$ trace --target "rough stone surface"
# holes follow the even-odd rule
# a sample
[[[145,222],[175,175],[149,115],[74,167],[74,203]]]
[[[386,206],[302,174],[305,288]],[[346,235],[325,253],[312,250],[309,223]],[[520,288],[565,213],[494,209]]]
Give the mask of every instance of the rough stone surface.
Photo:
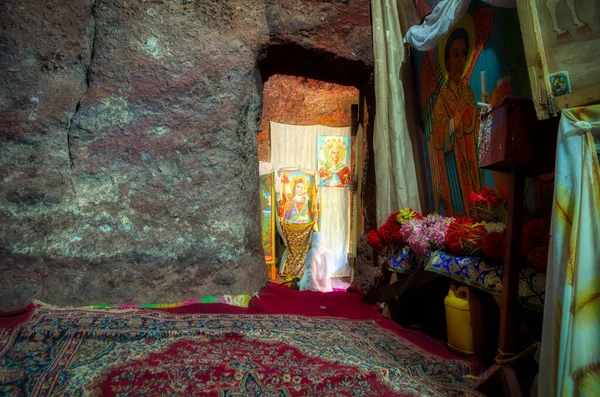
[[[366,235],[364,235],[359,239],[358,246],[358,251],[361,253],[360,260],[357,260],[353,285],[361,289],[366,294],[368,299],[372,301],[377,301],[380,289],[389,283],[389,274],[385,274],[383,270],[383,265],[380,258],[376,255],[370,246],[368,245]]]
[[[351,126],[351,104],[358,104],[359,94],[358,88],[301,77],[281,75],[273,75],[265,82],[263,90],[263,110],[259,134],[257,135],[259,161],[270,161],[270,121],[296,125],[310,125],[319,124],[334,127]]]
[[[0,5],[0,225],[0,311],[17,308],[36,298],[58,305],[76,305],[125,302],[170,302],[209,294],[254,293],[267,281],[260,243],[257,138],[262,104],[261,91],[265,73],[257,67],[263,62],[272,69],[271,54],[283,48],[332,63],[331,71],[352,69],[339,79],[369,76],[372,59],[368,0],[329,1],[191,0],[138,1],[124,0],[3,0]]]

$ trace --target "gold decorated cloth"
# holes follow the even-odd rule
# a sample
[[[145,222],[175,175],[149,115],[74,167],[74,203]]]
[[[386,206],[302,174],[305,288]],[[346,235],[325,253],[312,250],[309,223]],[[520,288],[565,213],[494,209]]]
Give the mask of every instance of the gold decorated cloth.
[[[281,226],[285,243],[287,247],[287,255],[281,274],[285,279],[289,279],[297,277],[301,278],[304,271],[304,264],[306,256],[310,247],[310,242],[314,228],[314,221],[304,224],[296,224],[281,222]]]

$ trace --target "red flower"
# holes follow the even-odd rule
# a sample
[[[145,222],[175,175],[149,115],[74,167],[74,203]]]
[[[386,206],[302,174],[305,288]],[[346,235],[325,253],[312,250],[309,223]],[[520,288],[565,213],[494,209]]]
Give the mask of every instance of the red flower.
[[[505,248],[505,237],[503,233],[497,232],[493,232],[486,235],[483,239],[481,243],[481,247],[483,252],[487,257],[492,258],[501,258],[504,256]]]
[[[400,231],[401,225],[396,221],[396,217],[399,212],[395,212],[389,216],[386,222],[378,229],[378,233],[381,241],[384,247],[393,244],[403,245],[402,237]]]
[[[381,240],[377,230],[370,230],[368,234],[368,243],[374,250],[378,251],[383,249],[384,247]]]
[[[470,203],[487,205],[492,207],[501,202],[494,190],[489,188],[483,188],[479,194],[473,191],[469,194],[469,199]]]
[[[473,225],[474,221],[475,222],[473,218],[467,217],[458,217],[454,219],[453,223],[464,225]]]
[[[550,221],[547,219],[532,219],[524,224],[522,230],[522,240],[521,255],[527,257],[530,251],[535,248],[541,246],[548,246],[550,237]]]
[[[459,255],[468,254],[481,246],[481,241],[486,234],[485,225],[473,225],[473,220],[470,218],[457,218],[449,225],[445,240],[446,246],[454,253]]]
[[[549,248],[546,244],[546,246],[541,246],[533,248],[529,253],[527,257],[530,263],[542,272],[546,272],[547,268],[548,256],[548,252]]]

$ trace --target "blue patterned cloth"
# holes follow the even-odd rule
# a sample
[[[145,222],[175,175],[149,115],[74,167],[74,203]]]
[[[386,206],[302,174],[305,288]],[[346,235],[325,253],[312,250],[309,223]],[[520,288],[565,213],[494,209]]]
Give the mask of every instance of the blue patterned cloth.
[[[409,274],[419,270],[427,270],[455,280],[459,282],[485,291],[495,295],[502,295],[503,281],[503,266],[490,266],[483,259],[476,257],[456,256],[443,251],[428,251],[425,255],[415,254],[408,246],[393,248],[385,262],[387,268],[391,271],[403,274]],[[519,271],[519,297],[522,304],[529,309],[539,312],[543,311],[545,295],[546,274],[528,266]]]
[[[415,272],[415,271],[424,269],[427,263],[429,252],[425,255],[418,254],[411,250],[408,246],[400,247],[391,250],[386,262],[387,268],[391,271],[399,273],[408,274]]]
[[[451,278],[457,281],[482,290],[486,291],[495,295],[502,295],[503,279],[503,266],[489,266],[483,259],[476,257],[455,256],[442,251],[430,252],[428,256],[429,260],[425,266],[426,270]],[[525,268],[520,270],[519,275],[519,297],[523,305],[535,311],[543,311],[545,292],[546,275],[533,268]]]

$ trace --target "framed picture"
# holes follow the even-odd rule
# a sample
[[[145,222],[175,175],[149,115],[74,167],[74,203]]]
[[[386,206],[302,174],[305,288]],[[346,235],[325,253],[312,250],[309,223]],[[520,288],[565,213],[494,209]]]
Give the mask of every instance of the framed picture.
[[[319,187],[344,187],[350,185],[351,175],[349,166],[350,162],[350,136],[318,136],[319,182]]]
[[[306,173],[298,169],[293,170],[286,170],[282,172],[281,179],[283,186],[281,197],[279,201],[279,216],[283,222],[294,224],[305,224],[313,222],[317,213],[316,208],[316,192],[314,176]]]

